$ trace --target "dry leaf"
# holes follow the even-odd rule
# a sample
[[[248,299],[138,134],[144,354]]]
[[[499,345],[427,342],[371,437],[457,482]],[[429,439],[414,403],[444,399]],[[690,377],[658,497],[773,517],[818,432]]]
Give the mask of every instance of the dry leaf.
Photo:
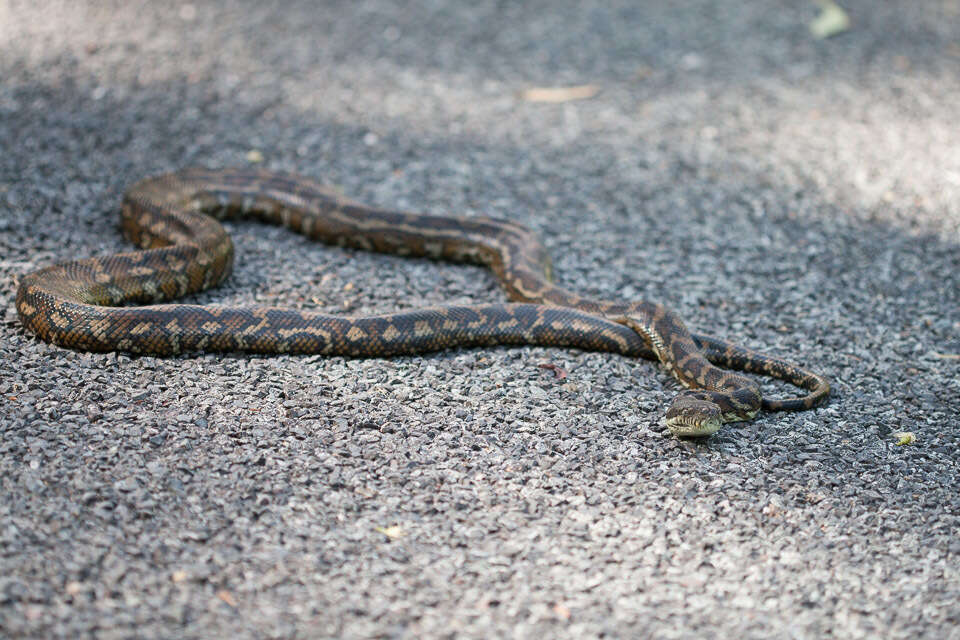
[[[216,593],[218,598],[231,607],[236,608],[237,604],[231,593],[226,590],[221,590]]]
[[[600,89],[594,85],[579,85],[581,86],[563,87],[536,87],[527,89],[521,92],[520,97],[524,100],[531,102],[558,103],[591,98],[598,94]]]
[[[568,374],[566,370],[552,363],[542,363],[537,365],[539,368],[552,371],[556,379],[562,380],[566,378]]]
[[[844,32],[848,30],[850,26],[850,19],[848,15],[841,7],[831,0],[816,0],[821,8],[819,15],[809,24],[809,28],[814,37],[820,39],[824,39]]]

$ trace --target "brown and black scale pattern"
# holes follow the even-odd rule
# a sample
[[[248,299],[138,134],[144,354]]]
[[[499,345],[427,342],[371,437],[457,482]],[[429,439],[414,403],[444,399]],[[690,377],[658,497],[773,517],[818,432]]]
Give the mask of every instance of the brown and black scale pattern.
[[[667,425],[678,435],[709,435],[723,422],[750,419],[760,410],[808,410],[826,401],[830,391],[826,379],[789,363],[711,337],[690,333],[676,314],[661,305],[647,302],[611,302],[587,299],[552,284],[550,258],[532,231],[512,222],[489,218],[440,217],[377,209],[354,203],[302,176],[252,169],[214,170],[195,168],[140,181],[124,195],[122,230],[141,250],[59,264],[23,276],[15,300],[22,324],[46,341],[74,349],[164,355],[201,351],[233,351],[385,357],[463,347],[509,344],[532,344],[582,348],[658,360],[689,390],[680,394],[667,412]],[[381,252],[483,264],[492,270],[513,302],[430,308],[366,317],[347,317],[270,307],[242,308],[161,303],[218,285],[232,271],[233,243],[217,219],[246,216],[283,225],[321,242]],[[755,382],[730,370],[746,371],[784,380],[809,391],[802,397],[787,399],[763,398]]]

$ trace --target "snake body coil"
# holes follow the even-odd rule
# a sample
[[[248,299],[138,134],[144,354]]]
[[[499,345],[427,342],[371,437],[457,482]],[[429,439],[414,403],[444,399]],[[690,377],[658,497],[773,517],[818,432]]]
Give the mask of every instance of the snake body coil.
[[[827,399],[830,385],[824,378],[777,359],[710,337],[689,333],[680,318],[662,305],[646,302],[608,302],[583,298],[551,283],[549,256],[531,231],[515,223],[491,218],[440,217],[375,209],[351,202],[301,176],[249,169],[207,170],[197,168],[147,179],[131,187],[123,199],[122,224],[125,235],[143,250],[62,263],[23,276],[15,299],[21,323],[44,340],[72,349],[166,355],[197,351],[235,351],[384,357],[460,347],[505,344],[541,344],[605,351],[658,360],[689,390],[680,393],[666,413],[667,426],[677,435],[696,436],[713,434],[723,422],[752,419],[759,410],[796,410],[813,408]],[[513,302],[441,307],[366,317],[346,317],[267,307],[243,308],[160,303],[216,286],[230,274],[233,258],[232,241],[216,218],[247,216],[278,223],[323,242],[375,251],[483,264],[492,270]],[[747,371],[785,380],[810,392],[803,396],[785,400],[764,398],[753,380],[725,369]]]

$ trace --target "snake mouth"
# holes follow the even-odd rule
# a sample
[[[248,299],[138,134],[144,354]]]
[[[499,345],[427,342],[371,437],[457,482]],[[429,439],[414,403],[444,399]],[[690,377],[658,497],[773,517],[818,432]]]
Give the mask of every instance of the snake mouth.
[[[703,418],[702,416],[692,419],[685,419],[681,416],[667,417],[666,425],[672,434],[679,437],[705,437],[717,432],[720,428],[722,424],[722,420],[718,417]]]

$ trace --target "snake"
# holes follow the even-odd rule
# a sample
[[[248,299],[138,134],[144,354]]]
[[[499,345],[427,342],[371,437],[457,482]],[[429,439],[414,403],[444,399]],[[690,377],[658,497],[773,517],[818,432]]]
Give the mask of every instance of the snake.
[[[43,340],[72,350],[169,356],[199,352],[245,352],[267,354],[313,354],[383,358],[452,349],[508,345],[539,345],[608,352],[656,361],[685,387],[668,406],[663,420],[671,433],[684,438],[714,434],[724,423],[751,420],[761,411],[808,410],[826,403],[831,389],[827,378],[786,361],[710,336],[691,332],[678,314],[661,304],[647,301],[609,301],[584,297],[554,283],[550,255],[532,230],[510,220],[479,216],[437,216],[367,206],[343,197],[338,190],[301,175],[252,167],[215,169],[194,167],[142,179],[123,194],[120,228],[138,250],[57,263],[19,277],[15,304],[22,326]],[[312,310],[257,306],[200,305],[169,302],[217,286],[232,273],[234,245],[221,220],[240,218],[279,224],[328,245],[479,265],[489,268],[506,292],[507,302],[438,306],[356,317],[327,314]],[[795,398],[764,397],[757,381],[743,372],[782,380],[806,392]]]

